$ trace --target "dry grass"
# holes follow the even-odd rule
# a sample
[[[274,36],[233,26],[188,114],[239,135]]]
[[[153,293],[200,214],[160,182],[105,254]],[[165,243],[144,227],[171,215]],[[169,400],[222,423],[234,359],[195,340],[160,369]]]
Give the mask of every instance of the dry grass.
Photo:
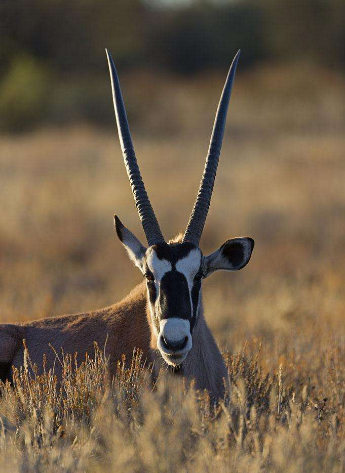
[[[27,368],[15,373],[15,390],[4,387],[0,408],[0,470],[31,471],[211,472],[345,472],[345,290],[345,155],[343,87],[341,80],[324,74],[324,82],[312,82],[314,75],[296,75],[285,85],[281,69],[245,77],[236,87],[215,192],[202,244],[205,253],[212,251],[230,236],[249,234],[257,243],[251,263],[238,274],[217,274],[206,280],[204,293],[206,316],[228,362],[233,387],[230,404],[221,406],[216,418],[210,412],[203,396],[162,378],[154,391],[150,388],[147,371],[138,362],[127,372],[120,364],[114,380],[109,379],[101,350],[75,371],[72,358],[66,357],[64,382],[56,389],[52,372],[39,377]],[[0,292],[1,321],[11,322],[102,307],[123,297],[141,277],[129,263],[112,229],[112,215],[115,210],[130,229],[142,236],[114,134],[79,126],[69,130],[46,130],[19,137],[0,137]],[[202,95],[203,84],[194,84],[200,94],[190,95],[192,86],[179,84],[179,95],[168,100],[172,107],[171,132],[160,140],[151,133],[163,125],[167,110],[162,111],[162,123],[142,122],[135,142],[145,180],[165,235],[170,238],[185,226],[201,174],[213,111],[205,108],[205,104],[217,100],[218,80],[213,78],[212,95]],[[297,83],[300,94],[292,94],[292,83]],[[193,139],[188,139],[187,130],[192,130]],[[254,85],[261,90],[256,99]],[[310,88],[301,87],[310,80]],[[180,129],[180,118],[186,130]]]

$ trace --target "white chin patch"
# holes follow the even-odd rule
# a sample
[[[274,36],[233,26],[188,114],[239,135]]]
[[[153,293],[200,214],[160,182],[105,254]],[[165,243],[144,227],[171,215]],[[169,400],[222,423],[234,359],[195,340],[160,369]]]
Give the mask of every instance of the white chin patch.
[[[181,364],[185,359],[192,346],[192,339],[190,331],[190,322],[187,320],[179,318],[171,318],[160,321],[160,332],[157,338],[158,339],[157,346],[164,360],[170,365],[175,366]],[[187,339],[186,345],[179,349],[170,349],[163,343],[162,339],[172,344],[182,342]]]

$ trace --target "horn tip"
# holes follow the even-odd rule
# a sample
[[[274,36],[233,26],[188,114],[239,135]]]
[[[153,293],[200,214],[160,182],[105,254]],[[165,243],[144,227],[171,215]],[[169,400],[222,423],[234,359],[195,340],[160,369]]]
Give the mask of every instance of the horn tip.
[[[118,225],[123,226],[123,225],[119,217],[115,214],[113,215],[115,216],[113,216],[115,224]]]
[[[241,49],[239,49],[235,55],[233,61],[232,60],[232,65],[235,65],[236,66],[238,62],[241,52]]]
[[[237,66],[241,52],[241,49],[239,49],[235,55],[231,63],[229,70],[229,76],[233,76],[235,74],[237,67]]]
[[[110,67],[110,65],[114,66],[114,64],[111,53],[110,52],[106,47],[105,50],[106,55],[109,65]]]

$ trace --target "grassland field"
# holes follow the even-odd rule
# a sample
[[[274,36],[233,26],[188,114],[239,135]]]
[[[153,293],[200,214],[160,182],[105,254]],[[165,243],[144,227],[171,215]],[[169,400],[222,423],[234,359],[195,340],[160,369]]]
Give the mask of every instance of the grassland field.
[[[34,377],[25,369],[15,375],[15,389],[3,385],[0,403],[0,471],[35,472],[228,472],[341,473],[345,469],[345,78],[331,72],[293,65],[262,69],[238,77],[234,90],[214,194],[201,246],[206,255],[232,236],[248,235],[255,239],[255,249],[249,266],[237,273],[217,273],[204,282],[204,306],[207,320],[227,360],[233,386],[230,405],[222,404],[215,419],[203,396],[163,378],[154,392],[139,361],[128,372],[120,364],[114,380],[109,380],[101,351],[76,371],[66,357],[66,379],[57,395],[52,376]],[[22,135],[1,135],[0,145],[0,322],[19,322],[66,313],[81,312],[109,305],[124,297],[142,277],[129,262],[113,228],[113,213],[117,213],[126,225],[144,241],[143,234],[133,202],[115,131],[78,124],[68,128],[45,127]],[[184,230],[195,198],[204,163],[213,117],[223,78],[212,76],[191,82],[157,82],[144,99],[133,125],[133,138],[145,183],[165,237],[170,238]],[[139,93],[130,77],[124,86],[132,110]]]

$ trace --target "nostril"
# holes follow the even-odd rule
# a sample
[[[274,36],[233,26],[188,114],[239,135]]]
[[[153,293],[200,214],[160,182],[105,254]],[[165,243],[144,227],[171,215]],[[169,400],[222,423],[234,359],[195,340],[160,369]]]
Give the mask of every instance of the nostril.
[[[179,349],[184,349],[186,346],[188,342],[188,336],[185,336],[184,340],[183,340],[181,345]]]
[[[168,339],[162,335],[161,337],[162,345],[167,349],[173,351],[177,351],[181,350],[185,348],[188,342],[188,336],[185,336],[184,339],[177,341],[172,341]]]

